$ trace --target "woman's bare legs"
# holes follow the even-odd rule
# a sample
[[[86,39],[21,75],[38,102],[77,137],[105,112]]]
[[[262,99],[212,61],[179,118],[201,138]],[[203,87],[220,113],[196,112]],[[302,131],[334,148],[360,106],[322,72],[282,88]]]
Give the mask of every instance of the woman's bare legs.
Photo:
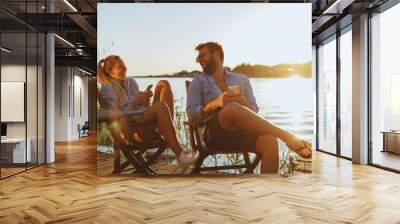
[[[238,129],[245,130],[262,135],[272,135],[280,139],[285,142],[288,146],[298,154],[303,157],[311,157],[311,150],[304,147],[304,142],[292,134],[284,130],[279,128],[273,124],[262,118],[255,113],[249,109],[237,103],[233,102],[224,106],[219,113],[218,117],[221,127],[232,130]]]
[[[143,116],[141,116],[139,122],[155,120],[159,133],[164,137],[167,144],[178,157],[182,153],[182,148],[178,141],[176,134],[176,130],[173,123],[169,107],[164,101],[160,101],[155,103],[146,110]]]
[[[170,85],[168,81],[166,80],[160,80],[157,84],[155,88],[153,101],[153,105],[158,102],[164,102],[168,105],[170,112],[170,113],[172,116],[172,121],[174,118],[174,104],[173,93]]]
[[[279,168],[279,152],[277,138],[272,135],[267,135],[263,134],[258,136],[256,142],[256,149],[257,153],[261,154],[262,158],[261,163],[261,173],[277,173]]]

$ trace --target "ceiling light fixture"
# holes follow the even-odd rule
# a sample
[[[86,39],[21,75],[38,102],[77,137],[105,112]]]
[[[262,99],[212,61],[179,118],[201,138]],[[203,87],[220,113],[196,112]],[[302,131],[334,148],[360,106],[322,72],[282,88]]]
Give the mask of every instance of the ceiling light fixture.
[[[326,9],[324,11],[322,14],[326,15],[330,14],[334,15],[333,14],[339,15],[337,14],[342,14],[344,9],[346,8],[354,2],[356,0],[337,0]]]
[[[83,55],[84,51],[83,53],[83,49],[79,48],[77,48],[76,51],[78,54],[79,55]]]
[[[340,1],[341,0],[337,0],[332,4],[325,10],[324,11],[322,14],[328,14],[329,13],[330,14],[333,9],[336,9],[337,5]]]
[[[68,0],[64,0],[64,3],[68,5],[74,12],[78,12],[78,11]]]
[[[73,48],[75,48],[75,45],[65,39],[60,36],[56,34],[54,34],[55,36],[56,37],[62,41],[66,44]]]
[[[3,51],[7,53],[10,53],[12,51],[4,47],[1,47],[1,51]]]
[[[93,74],[85,70],[78,67],[78,71],[79,70],[84,73],[90,76]]]

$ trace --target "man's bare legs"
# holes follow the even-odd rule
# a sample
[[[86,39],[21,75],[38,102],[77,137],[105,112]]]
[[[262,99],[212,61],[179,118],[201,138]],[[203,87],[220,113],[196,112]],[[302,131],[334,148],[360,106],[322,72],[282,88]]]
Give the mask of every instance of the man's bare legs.
[[[261,173],[277,173],[279,168],[279,150],[278,145],[277,138],[272,135],[268,135],[264,134],[258,136],[255,144],[257,153],[258,153],[262,155],[261,166]]]
[[[311,150],[305,147],[303,141],[298,138],[292,134],[284,130],[279,128],[266,120],[262,118],[255,113],[249,109],[237,103],[233,102],[227,104],[223,107],[219,113],[218,117],[221,127],[226,129],[233,130],[238,129],[242,130],[247,131],[261,135],[272,135],[280,139],[285,142],[288,146],[298,154],[303,157],[307,158],[311,157]]]
[[[174,104],[173,93],[170,85],[168,81],[164,80],[160,80],[157,84],[155,88],[153,101],[153,105],[158,102],[164,102],[168,105],[170,112],[170,113],[172,117],[172,121],[174,118]]]

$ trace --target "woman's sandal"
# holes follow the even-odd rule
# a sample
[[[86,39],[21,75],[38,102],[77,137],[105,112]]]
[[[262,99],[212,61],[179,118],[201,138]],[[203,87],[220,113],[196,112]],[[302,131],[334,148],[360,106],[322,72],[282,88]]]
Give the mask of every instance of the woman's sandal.
[[[304,159],[311,159],[312,155],[312,151],[311,144],[303,140],[302,139],[303,145],[301,148],[293,150],[295,152],[301,157]],[[305,150],[305,148],[310,150],[311,153],[307,156],[305,156],[299,155],[299,151],[300,153],[304,148]]]

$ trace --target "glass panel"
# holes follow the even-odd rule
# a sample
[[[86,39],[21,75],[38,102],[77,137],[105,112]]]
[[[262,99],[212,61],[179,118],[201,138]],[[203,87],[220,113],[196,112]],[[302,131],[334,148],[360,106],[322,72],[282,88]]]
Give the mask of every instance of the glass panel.
[[[38,132],[37,115],[37,97],[38,99],[37,92],[38,89],[37,84],[37,79],[38,69],[37,65],[38,61],[38,48],[37,50],[38,42],[38,36],[36,32],[27,33],[28,42],[27,49],[28,47],[27,68],[27,93],[26,97],[27,109],[27,141],[28,145],[27,149],[31,151],[30,156],[31,156],[30,161],[28,164],[28,167],[32,167],[37,165],[38,155],[37,132]]]
[[[400,34],[398,31],[398,23],[400,20],[400,5],[397,5],[392,8],[380,14],[375,15],[372,19],[372,58],[372,103],[372,163],[393,169],[400,170],[400,85],[400,66],[398,53],[400,52]]]
[[[41,164],[45,163],[45,61],[46,57],[45,50],[45,35],[40,33],[38,36],[38,75],[37,79],[38,83],[38,106],[37,104],[38,110],[38,163]]]
[[[3,178],[10,175],[45,162],[45,110],[44,106],[45,94],[45,78],[44,74],[45,56],[45,35],[39,33],[31,28],[27,27],[24,23],[14,19],[5,14],[0,12],[0,20],[6,20],[0,23],[1,37],[1,54],[2,58],[0,59],[1,71],[2,103],[0,109],[2,113],[2,142],[0,150],[0,177]],[[45,1],[0,1],[1,8],[22,19],[26,18],[24,13],[41,13],[45,12]]]
[[[347,157],[352,158],[352,32],[350,31],[340,37],[340,60],[341,66],[340,89],[340,106],[341,114],[340,112],[341,128],[341,155]]]
[[[26,2],[28,1],[22,0],[3,0],[0,2],[0,6],[8,11],[16,12],[17,13],[21,13],[26,12]]]
[[[0,83],[1,84],[1,80],[2,62],[3,50],[2,39],[2,22],[0,22]],[[3,165],[4,167],[6,161],[2,154],[3,148],[0,142],[0,179],[2,179],[2,173]],[[0,126],[1,136],[5,135],[4,134],[3,125],[1,121],[1,114],[0,116]],[[1,113],[1,93],[0,94],[0,115]],[[1,86],[1,85],[0,86],[0,92],[1,92]],[[1,17],[1,12],[0,15]],[[4,54],[6,53],[5,51]]]
[[[318,92],[319,100],[319,149],[332,153],[336,153],[336,40],[334,40],[322,45],[318,49],[319,52],[318,57],[318,63],[319,75],[318,80],[319,88]]]
[[[7,15],[1,12],[0,13],[0,19],[3,20],[2,23],[2,32],[25,32],[25,28],[26,26],[21,22],[17,20],[13,19]],[[0,8],[18,17],[25,14],[20,14],[24,12],[25,12],[25,8],[26,6],[25,1],[7,1],[1,0],[0,3]]]
[[[26,34],[21,32],[22,33],[2,33],[1,38],[2,48],[7,50],[1,50],[2,57],[1,76],[1,120],[4,127],[4,131],[1,143],[1,153],[3,164],[2,177],[8,176],[24,170],[26,165],[26,161],[30,162],[31,152],[26,150],[26,134],[25,111],[26,70]]]

